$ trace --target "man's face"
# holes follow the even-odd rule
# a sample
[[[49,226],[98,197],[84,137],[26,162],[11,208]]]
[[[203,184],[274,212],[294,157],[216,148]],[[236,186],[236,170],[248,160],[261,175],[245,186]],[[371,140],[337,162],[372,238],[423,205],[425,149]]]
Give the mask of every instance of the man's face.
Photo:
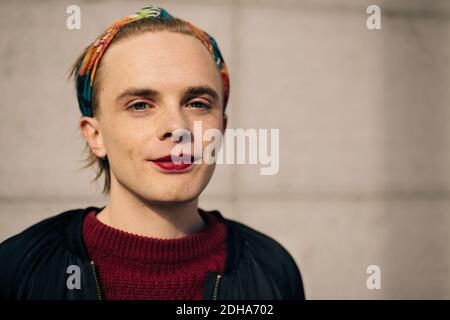
[[[185,129],[194,131],[194,121],[201,121],[203,129],[214,128],[224,131],[226,124],[222,111],[222,80],[212,58],[199,40],[189,35],[166,32],[148,32],[126,39],[122,39],[110,46],[102,59],[98,75],[100,84],[98,94],[100,113],[97,124],[99,133],[97,140],[107,155],[111,170],[111,180],[147,201],[169,202],[194,200],[209,183],[215,167],[205,163],[195,164],[184,172],[169,172],[160,168],[152,160],[171,154],[172,149],[177,143],[171,135],[175,129]],[[189,89],[195,87],[207,87],[217,94],[217,98],[201,90],[196,92]],[[191,137],[192,144],[191,153],[194,153],[193,143],[197,140],[203,140],[201,136],[195,136],[194,132]],[[205,148],[212,141],[205,141],[200,144]]]

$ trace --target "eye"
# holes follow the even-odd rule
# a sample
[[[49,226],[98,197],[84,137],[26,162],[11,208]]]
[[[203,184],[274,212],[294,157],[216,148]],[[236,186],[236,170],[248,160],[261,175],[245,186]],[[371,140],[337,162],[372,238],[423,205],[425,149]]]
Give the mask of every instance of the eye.
[[[189,102],[188,106],[192,106],[192,108],[197,109],[210,109],[211,107],[211,105],[204,103],[200,101],[195,101],[190,103]]]
[[[148,108],[152,107],[147,103],[143,102],[138,102],[128,107],[130,109],[137,110],[137,111],[141,110],[145,110],[147,106]]]

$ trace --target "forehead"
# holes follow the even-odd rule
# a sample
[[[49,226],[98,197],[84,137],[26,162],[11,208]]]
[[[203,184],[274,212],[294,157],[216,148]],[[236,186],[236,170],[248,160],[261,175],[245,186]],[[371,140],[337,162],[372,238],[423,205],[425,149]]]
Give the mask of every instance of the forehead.
[[[99,71],[99,75],[104,91],[109,89],[118,91],[131,86],[148,86],[163,91],[168,88],[172,90],[176,87],[183,88],[194,85],[209,85],[221,92],[221,77],[213,59],[202,43],[193,36],[184,34],[162,31],[160,32],[148,32],[120,40],[109,47],[101,61]]]

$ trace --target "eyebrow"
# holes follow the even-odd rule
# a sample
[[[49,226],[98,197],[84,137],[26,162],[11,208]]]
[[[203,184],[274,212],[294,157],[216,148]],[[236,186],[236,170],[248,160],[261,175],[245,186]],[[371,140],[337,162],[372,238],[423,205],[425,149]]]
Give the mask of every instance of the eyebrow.
[[[162,95],[159,91],[149,88],[128,88],[121,93],[117,96],[116,101],[118,101],[126,97],[133,97],[131,96],[148,98],[157,100],[161,99]],[[211,87],[207,85],[202,85],[200,86],[192,86],[185,89],[182,96],[182,100],[196,96],[205,95],[209,95],[216,103],[219,97],[217,92]]]

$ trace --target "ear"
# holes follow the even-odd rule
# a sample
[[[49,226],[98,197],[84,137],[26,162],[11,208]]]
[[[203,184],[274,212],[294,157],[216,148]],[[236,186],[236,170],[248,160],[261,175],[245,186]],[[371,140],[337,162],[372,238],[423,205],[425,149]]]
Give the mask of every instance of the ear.
[[[223,116],[223,125],[222,134],[224,134],[224,133],[227,128],[228,117],[227,114],[224,113]]]
[[[93,153],[99,157],[103,157],[107,154],[104,145],[99,123],[96,118],[84,116],[80,118],[80,127],[82,134],[89,145]]]

